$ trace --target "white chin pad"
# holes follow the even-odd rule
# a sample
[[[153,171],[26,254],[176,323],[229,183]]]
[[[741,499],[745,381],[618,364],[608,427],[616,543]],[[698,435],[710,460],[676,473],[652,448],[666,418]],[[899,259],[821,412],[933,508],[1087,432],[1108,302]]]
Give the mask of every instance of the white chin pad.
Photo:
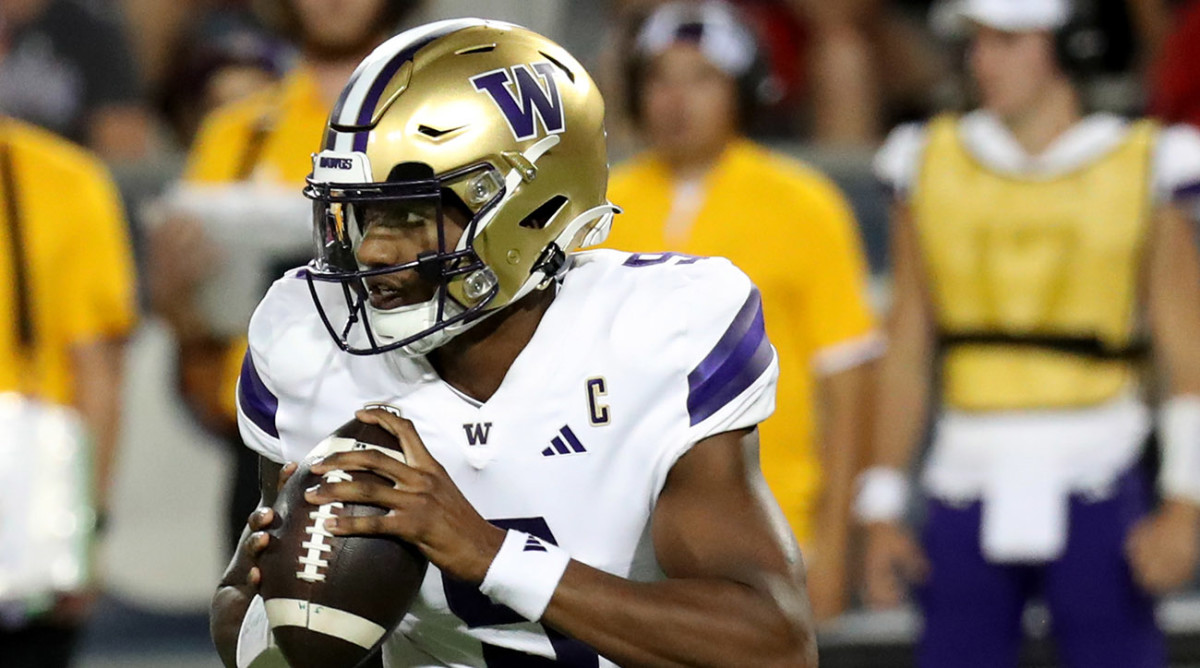
[[[379,310],[367,305],[367,317],[378,344],[383,345],[415,335],[437,325],[438,297],[421,303],[388,310]],[[429,334],[401,348],[402,353],[411,356],[421,356],[442,345],[458,334],[469,328],[472,323],[450,326]],[[453,318],[463,311],[462,307],[452,300],[447,298],[443,315],[445,319]]]
[[[436,322],[438,298],[436,297],[428,301],[386,310],[375,309],[368,301],[367,312],[371,328],[376,338],[385,340],[380,342],[400,340],[416,334],[433,326]]]

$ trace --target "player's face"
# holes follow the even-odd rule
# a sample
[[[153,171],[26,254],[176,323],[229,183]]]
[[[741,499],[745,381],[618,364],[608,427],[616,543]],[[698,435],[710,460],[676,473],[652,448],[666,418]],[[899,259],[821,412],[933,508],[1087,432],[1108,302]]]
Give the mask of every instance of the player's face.
[[[383,203],[362,207],[363,237],[357,252],[357,259],[362,269],[374,269],[414,262],[422,252],[439,252],[437,208],[429,202],[402,202]],[[369,277],[365,279],[371,306],[379,310],[388,310],[429,301],[434,298],[438,285],[423,278],[415,271],[409,270]],[[465,216],[452,205],[444,208],[444,237],[442,249],[454,249],[465,229]]]
[[[394,0],[291,0],[302,31],[306,49],[318,55],[334,57],[359,56],[361,52],[371,47],[391,26],[380,26],[385,3]]]
[[[969,53],[969,65],[981,96],[982,106],[1003,118],[1010,118],[1024,114],[1037,105],[1040,97],[1046,89],[1061,73],[1056,62],[1052,35],[1048,32],[1006,32],[986,27],[979,27],[971,43]]]
[[[651,63],[646,75],[641,96],[641,116],[648,141],[669,159],[682,160],[698,157],[708,157],[719,151],[735,134],[737,123],[737,92],[735,80],[711,63],[695,45],[679,43],[668,48]]]

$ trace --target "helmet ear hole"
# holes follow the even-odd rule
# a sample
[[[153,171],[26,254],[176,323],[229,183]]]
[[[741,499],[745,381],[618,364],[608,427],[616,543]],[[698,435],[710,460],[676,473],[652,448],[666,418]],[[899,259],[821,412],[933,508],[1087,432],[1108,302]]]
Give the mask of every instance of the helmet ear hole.
[[[555,195],[548,200],[520,221],[519,226],[526,229],[539,230],[544,229],[549,222],[565,205],[567,201],[566,197],[562,195]]]

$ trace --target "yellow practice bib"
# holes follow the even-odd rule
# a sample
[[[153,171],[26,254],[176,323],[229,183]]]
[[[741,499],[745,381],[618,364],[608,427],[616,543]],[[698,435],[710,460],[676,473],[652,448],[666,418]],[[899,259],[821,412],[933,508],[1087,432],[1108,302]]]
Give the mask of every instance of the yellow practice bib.
[[[1135,123],[1124,142],[1092,163],[1065,174],[1043,179],[1014,177],[995,173],[976,162],[960,141],[957,118],[942,117],[931,122],[925,156],[912,205],[938,325],[947,344],[941,356],[945,404],[962,410],[1000,410],[1081,407],[1116,398],[1133,381],[1136,368],[1122,353],[1136,346],[1140,260],[1151,211],[1149,164],[1158,126],[1148,121]]]

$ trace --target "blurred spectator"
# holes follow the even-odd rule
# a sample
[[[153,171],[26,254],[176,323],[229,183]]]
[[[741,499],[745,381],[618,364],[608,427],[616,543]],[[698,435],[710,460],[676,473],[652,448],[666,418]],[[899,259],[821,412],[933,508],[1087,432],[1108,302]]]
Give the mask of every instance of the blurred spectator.
[[[311,252],[311,205],[301,194],[329,112],[357,64],[419,4],[411,0],[275,0],[259,5],[268,22],[296,41],[300,50],[299,64],[277,85],[222,108],[205,119],[190,154],[184,180],[167,204],[173,215],[150,233],[151,300],[155,311],[165,319],[177,338],[180,392],[203,426],[227,439],[237,460],[237,477],[229,509],[229,540],[232,549],[258,499],[257,456],[239,443],[236,424],[235,388],[245,350],[244,332],[254,305],[282,270],[306,262]]]
[[[82,0],[5,0],[0,6],[0,112],[34,123],[91,148],[109,162],[145,158],[153,144],[151,116],[141,102],[138,74],[122,25],[109,4]]]
[[[45,538],[71,536],[89,529],[92,519],[61,505],[66,497],[77,495],[104,519],[117,442],[125,340],[135,321],[134,280],[127,228],[114,185],[103,165],[94,156],[60,138],[15,119],[0,117],[0,277],[0,309],[5,313],[0,330],[0,384],[2,437],[26,452],[18,454],[7,448],[0,476],[6,482],[0,494],[0,531],[4,548],[0,571],[17,563],[18,573],[0,572],[0,662],[7,668],[67,666],[92,599],[86,564],[77,564],[79,545],[65,554],[56,547],[49,553],[27,554],[34,547],[52,545]],[[25,592],[25,597],[15,602],[2,594],[30,583],[16,579],[37,577],[37,572],[21,571],[22,553],[51,570],[49,591]],[[46,448],[69,457],[74,444],[84,444],[83,457],[66,463],[73,471],[46,470]],[[38,483],[22,498],[14,498],[13,467]],[[92,479],[74,477],[91,469]]]
[[[1099,113],[1084,115],[1078,86],[1098,54],[1072,38],[1068,0],[966,0],[957,12],[971,27],[968,64],[982,104],[977,111],[896,129],[876,160],[880,176],[895,194],[893,233],[894,294],[887,355],[881,365],[873,467],[862,475],[856,513],[867,526],[866,591],[874,606],[895,606],[915,586],[925,619],[917,660],[921,666],[1017,666],[1024,606],[1033,596],[1046,600],[1059,655],[1067,666],[1095,668],[1166,665],[1163,637],[1155,625],[1153,598],[1190,581],[1200,545],[1200,355],[1200,261],[1180,199],[1200,186],[1200,133]],[[1158,422],[1162,451],[1159,507],[1139,461],[1152,422],[1141,370],[1152,359],[1165,384]],[[904,526],[910,470],[931,413],[936,416],[931,449],[919,480],[928,504],[920,546]],[[931,412],[927,401],[935,385],[941,392]]]
[[[681,251],[689,254],[727,256],[750,275],[761,291],[768,332],[778,350],[781,368],[777,413],[761,426],[763,471],[806,553],[811,570],[808,580],[815,609],[823,619],[839,612],[844,604],[844,566],[850,484],[853,478],[866,362],[878,355],[881,346],[865,298],[865,271],[852,215],[837,188],[816,171],[759,147],[741,136],[740,122],[753,112],[765,67],[748,30],[725,4],[713,1],[701,4],[669,3],[652,14],[638,36],[628,66],[633,109],[650,149],[613,171],[608,195],[626,211],[617,219],[608,245],[633,252]]]
[[[249,97],[265,89],[270,89],[285,73],[294,59],[294,51],[285,41],[272,35],[257,23],[249,11],[219,10],[202,15],[178,41],[169,63],[159,98],[159,103],[180,146],[190,146],[202,120],[216,109]]]
[[[808,23],[812,33],[805,57],[811,82],[813,138],[821,144],[864,147],[876,145],[889,116],[904,116],[932,108],[935,89],[948,72],[948,62],[943,52],[939,51],[921,22],[910,20],[913,14],[925,17],[931,0],[906,0],[900,3],[881,0],[787,0]]]
[[[931,0],[909,0],[892,4],[883,0],[731,0],[757,35],[767,56],[771,77],[764,80],[770,104],[760,105],[755,118],[745,119],[744,130],[756,137],[804,136],[826,145],[861,147],[874,146],[889,118],[911,118],[933,109],[936,89],[946,76],[949,60],[928,35],[923,19]],[[644,17],[664,0],[619,0],[615,3],[617,26],[608,58],[617,59],[626,53]],[[624,81],[606,81],[610,103],[625,100]],[[628,131],[625,117],[617,115],[613,124],[619,151]],[[617,69],[610,61],[600,66],[607,73]]]
[[[247,12],[255,0],[174,0],[166,3],[161,0],[105,0],[120,5],[128,26],[132,50],[139,65],[143,79],[152,95],[170,83],[172,69],[179,46],[196,25],[205,23],[207,15]]]

